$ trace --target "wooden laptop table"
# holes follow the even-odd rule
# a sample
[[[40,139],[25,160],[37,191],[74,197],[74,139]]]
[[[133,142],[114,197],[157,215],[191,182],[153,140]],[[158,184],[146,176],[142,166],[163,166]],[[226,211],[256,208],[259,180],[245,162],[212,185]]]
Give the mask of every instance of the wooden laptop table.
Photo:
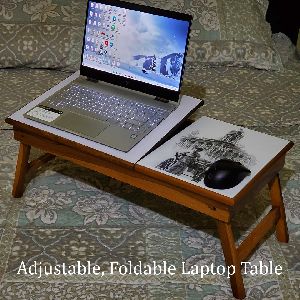
[[[241,262],[245,261],[270,230],[275,227],[278,241],[287,243],[289,238],[278,172],[283,168],[287,151],[293,146],[292,141],[258,173],[235,198],[229,198],[185,182],[180,183],[176,180],[166,176],[159,176],[150,172],[146,174],[144,168],[137,165],[112,156],[57,135],[28,125],[7,117],[6,122],[13,125],[14,137],[20,144],[15,176],[12,193],[13,197],[22,197],[24,189],[24,180],[26,173],[34,171],[43,164],[56,156],[70,161],[74,163],[162,197],[202,213],[215,219],[217,224],[219,234],[227,266],[234,265],[237,271],[230,278],[233,295],[239,299],[245,298],[245,291],[241,269]],[[269,185],[271,210],[237,248],[232,229],[232,217],[249,199],[253,199],[265,185]],[[47,152],[39,158],[29,162],[29,157],[31,146]]]

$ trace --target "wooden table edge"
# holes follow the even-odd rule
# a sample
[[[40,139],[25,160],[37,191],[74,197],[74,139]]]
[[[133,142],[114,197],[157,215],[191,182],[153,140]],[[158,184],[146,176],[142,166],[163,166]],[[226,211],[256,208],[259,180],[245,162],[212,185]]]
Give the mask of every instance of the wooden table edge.
[[[276,166],[276,163],[280,161],[281,160],[283,161],[283,165],[278,167],[277,170],[275,167],[274,173],[278,173],[282,168],[284,164],[284,159],[286,154],[294,145],[293,141],[289,141],[289,143],[275,156],[260,170],[244,188],[233,198],[234,203],[236,203],[242,199],[249,191],[255,187],[255,185],[258,185],[261,178],[274,166]],[[267,182],[262,182],[263,185],[269,183]]]
[[[49,132],[21,122],[9,117],[5,119],[5,122],[13,126],[13,130],[21,132],[33,133],[37,135],[50,140],[57,143],[83,151],[87,153],[106,160],[111,161],[119,165],[132,168],[134,167],[135,163],[124,160],[125,159],[118,158],[110,154],[92,148],[79,143]]]
[[[220,202],[224,204],[229,206],[233,206],[234,204],[233,199],[220,194],[201,187],[191,183],[185,181],[176,177],[169,175],[163,173],[141,165],[135,164],[135,170],[140,173],[148,176],[162,181],[172,185],[177,186],[187,191],[202,195],[206,197],[215,201]]]

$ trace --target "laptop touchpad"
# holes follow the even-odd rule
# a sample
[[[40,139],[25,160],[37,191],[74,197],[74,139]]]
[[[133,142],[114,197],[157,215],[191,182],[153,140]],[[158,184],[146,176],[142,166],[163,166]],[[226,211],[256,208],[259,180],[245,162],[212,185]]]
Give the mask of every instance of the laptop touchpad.
[[[117,149],[123,151],[127,152],[128,151],[138,142],[138,138],[136,140],[132,138],[133,133],[131,132],[127,129],[120,127],[111,125],[111,126],[104,130],[96,139],[98,141],[106,145]]]
[[[109,125],[107,122],[105,122],[95,119],[80,115],[74,113],[66,112],[59,118],[54,122],[55,125],[63,129],[64,129],[77,133],[92,137],[95,137]]]

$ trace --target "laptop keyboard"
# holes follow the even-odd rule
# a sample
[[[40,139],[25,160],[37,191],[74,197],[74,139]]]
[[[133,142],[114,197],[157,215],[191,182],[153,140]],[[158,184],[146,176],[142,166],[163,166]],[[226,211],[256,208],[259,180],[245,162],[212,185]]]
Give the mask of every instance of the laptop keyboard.
[[[50,98],[48,103],[57,108],[65,108],[72,110],[72,108],[79,109],[95,115],[102,120],[107,121],[110,123],[126,128],[136,134],[152,131],[157,125],[169,115],[172,111],[138,102],[128,99],[111,95],[93,90],[74,84],[66,92],[59,95],[55,95],[51,100]]]

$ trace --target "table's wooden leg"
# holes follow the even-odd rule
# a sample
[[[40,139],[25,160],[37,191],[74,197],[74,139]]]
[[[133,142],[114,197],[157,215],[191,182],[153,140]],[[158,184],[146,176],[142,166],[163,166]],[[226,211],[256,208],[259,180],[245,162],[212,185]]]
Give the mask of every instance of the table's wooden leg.
[[[241,271],[241,262],[238,256],[237,248],[236,248],[233,234],[232,229],[230,223],[225,223],[221,221],[217,221],[218,229],[219,234],[222,246],[225,259],[227,266],[231,266],[231,265],[235,266],[235,273],[232,275],[230,277],[231,286],[233,294],[237,299],[241,299],[245,298],[245,290],[242,276]]]
[[[277,174],[273,180],[269,183],[269,187],[271,200],[272,207],[275,208],[279,209],[280,215],[279,219],[276,225],[276,234],[278,241],[288,243],[289,239],[288,229],[286,221],[285,209],[283,201],[280,182],[279,175]]]
[[[22,197],[24,190],[24,180],[26,172],[28,169],[28,162],[31,146],[21,143],[20,142],[19,151],[15,173],[15,177],[13,185],[12,193],[13,197],[17,198]]]

